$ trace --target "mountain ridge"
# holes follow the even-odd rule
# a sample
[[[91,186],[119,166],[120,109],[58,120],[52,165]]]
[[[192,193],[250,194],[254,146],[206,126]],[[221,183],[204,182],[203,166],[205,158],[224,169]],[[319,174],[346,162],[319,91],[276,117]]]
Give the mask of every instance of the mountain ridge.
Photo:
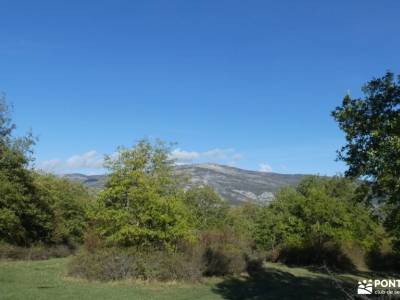
[[[272,200],[276,192],[281,188],[285,186],[295,186],[307,175],[301,174],[283,174],[271,172],[264,172],[242,169],[235,167],[212,163],[206,163],[204,164],[197,164],[177,165],[175,170],[176,174],[188,178],[188,181],[184,183],[184,188],[189,188],[195,186],[200,186],[209,185],[222,197],[233,205],[249,201],[264,202],[268,202]],[[86,175],[78,173],[62,175],[68,179],[78,181],[89,187],[99,189],[103,187],[106,181],[107,175]]]

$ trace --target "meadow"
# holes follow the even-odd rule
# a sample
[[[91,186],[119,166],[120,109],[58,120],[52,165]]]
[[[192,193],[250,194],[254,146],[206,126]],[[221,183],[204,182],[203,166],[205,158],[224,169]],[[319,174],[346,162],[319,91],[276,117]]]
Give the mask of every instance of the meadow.
[[[371,276],[369,273],[351,274],[338,274],[334,275],[303,268],[291,267],[275,263],[265,263],[263,272],[256,276],[231,276],[223,278],[208,278],[199,283],[186,283],[170,282],[166,283],[135,281],[127,280],[103,283],[99,282],[91,282],[68,277],[66,273],[66,267],[70,258],[60,258],[40,261],[0,261],[0,299],[132,299],[145,300],[172,299],[176,300],[185,299],[212,300],[221,299],[246,299],[250,300],[263,299],[346,299],[345,292],[354,294],[357,280]]]

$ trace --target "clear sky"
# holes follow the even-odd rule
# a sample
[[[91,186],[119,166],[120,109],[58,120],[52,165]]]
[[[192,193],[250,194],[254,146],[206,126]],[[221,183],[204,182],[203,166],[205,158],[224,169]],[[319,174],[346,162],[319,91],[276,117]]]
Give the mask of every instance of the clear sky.
[[[188,1],[36,1],[0,0],[0,89],[14,105],[14,117],[20,134],[31,128],[40,141],[35,148],[38,166],[58,172],[102,173],[100,167],[103,153],[113,153],[118,145],[131,145],[142,137],[158,138],[179,143],[173,154],[183,162],[214,162],[235,165],[242,168],[287,173],[315,173],[332,175],[345,170],[345,165],[335,161],[335,151],[346,141],[329,114],[339,104],[347,91],[359,97],[361,85],[373,77],[382,75],[389,69],[398,74],[400,70],[400,0],[366,1],[220,1],[216,0]]]

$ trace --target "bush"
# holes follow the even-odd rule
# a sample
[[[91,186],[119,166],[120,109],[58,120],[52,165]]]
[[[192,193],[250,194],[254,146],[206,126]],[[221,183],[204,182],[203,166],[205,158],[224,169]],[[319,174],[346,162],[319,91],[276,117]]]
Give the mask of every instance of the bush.
[[[20,247],[4,243],[0,243],[0,259],[21,260],[44,260],[52,258],[56,258],[65,257],[71,255],[74,251],[74,249],[63,245],[59,245],[50,247],[46,246],[40,245],[33,246],[28,248],[24,247]]]
[[[104,246],[104,242],[98,232],[97,232],[90,227],[89,227],[84,234],[84,241],[83,245],[84,249],[88,251],[89,252],[93,252],[103,247]]]
[[[279,258],[279,249],[275,248],[274,249],[267,251],[265,256],[265,260],[271,262],[277,262]]]
[[[290,264],[315,265],[327,264],[331,267],[343,268],[356,267],[365,268],[363,257],[374,245],[380,243],[384,232],[369,207],[354,200],[357,183],[340,177],[327,178],[314,176],[305,178],[296,189],[292,188],[285,188],[280,191],[270,205],[262,208],[256,217],[254,236],[257,246],[269,252],[268,259],[273,260],[279,260]]]
[[[377,271],[400,271],[400,253],[394,249],[392,244],[390,240],[385,240],[383,244],[378,247],[378,246],[373,249],[367,254],[366,259],[368,267],[372,270]]]
[[[122,279],[128,277],[134,276],[133,258],[122,252],[112,248],[110,249],[103,249],[93,253],[85,251],[78,253],[69,264],[69,274],[78,277],[85,278],[89,280],[95,280],[106,281]]]
[[[376,271],[393,271],[398,272],[400,269],[400,255],[394,252],[384,253],[374,250],[369,253],[367,257],[367,262],[370,269]]]
[[[255,255],[249,245],[248,241],[239,237],[234,231],[226,229],[215,231],[205,231],[200,233],[198,242],[192,243],[182,240],[174,251],[160,250],[156,248],[146,251],[136,247],[107,247],[102,242],[96,231],[86,231],[84,248],[74,257],[69,266],[69,275],[94,280],[106,281],[130,278],[144,280],[175,281],[198,281],[204,276],[221,276],[237,274],[248,271],[254,273],[262,267],[262,263],[265,256]]]
[[[200,249],[204,266],[204,276],[223,276],[236,274],[240,274],[246,270],[246,254],[251,253],[251,250],[247,241],[241,239],[232,231],[225,229],[224,230],[214,231],[207,231],[202,233],[200,239],[198,246]]]
[[[263,253],[251,253],[253,254],[248,254],[245,256],[246,264],[246,272],[251,276],[256,276],[260,274],[264,271],[263,265],[264,265],[265,258],[265,254]]]
[[[155,253],[144,256],[142,260],[142,268],[143,272],[142,277],[145,279],[156,279],[162,281],[180,280],[181,281],[200,281],[202,274],[202,266],[201,261],[198,256],[191,256],[185,253],[177,253],[155,252]]]
[[[175,253],[161,252],[157,251],[148,253],[139,252],[133,249],[109,248],[99,249],[95,252],[82,251],[73,259],[69,265],[69,274],[73,276],[84,278],[91,280],[109,281],[129,278],[147,280],[172,281],[172,280],[197,281],[200,279],[202,274],[199,260],[184,253]]]
[[[197,244],[182,244],[176,252],[155,250],[145,252],[136,248],[98,247],[95,236],[91,235],[90,242],[86,247],[73,258],[68,267],[70,275],[90,280],[109,281],[130,278],[144,280],[173,281],[198,281],[204,276],[222,276],[238,274],[243,272],[256,273],[262,268],[263,256],[256,255],[248,248],[236,240],[234,235],[227,231],[203,233]]]
[[[223,276],[235,274],[239,274],[246,269],[246,263],[244,255],[235,249],[231,249],[217,248],[218,249],[207,248],[205,252],[203,257],[205,265],[204,275],[209,276]]]
[[[344,252],[336,245],[329,243],[323,245],[313,246],[298,246],[286,247],[281,250],[279,254],[278,260],[286,264],[292,265],[296,265],[319,266],[325,265],[335,269],[348,270],[354,270],[355,268],[354,264]]]

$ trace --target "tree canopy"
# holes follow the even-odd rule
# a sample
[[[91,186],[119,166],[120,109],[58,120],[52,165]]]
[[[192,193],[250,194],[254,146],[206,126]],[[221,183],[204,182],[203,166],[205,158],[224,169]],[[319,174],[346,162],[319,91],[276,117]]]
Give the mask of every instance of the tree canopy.
[[[256,222],[255,237],[257,243],[267,249],[273,249],[277,247],[306,247],[310,246],[322,249],[327,242],[339,245],[349,242],[357,242],[366,249],[371,248],[376,241],[377,224],[371,216],[367,207],[352,200],[356,186],[349,180],[340,177],[330,178],[311,176],[303,180],[296,189],[290,188],[284,188],[276,195],[276,199],[268,206],[264,207],[261,211]]]
[[[348,167],[346,175],[353,177],[362,177],[370,182],[374,196],[400,203],[400,77],[395,78],[394,73],[388,72],[383,77],[374,79],[368,82],[362,89],[365,97],[359,98],[351,98],[350,94],[344,97],[342,105],[334,110],[332,114],[342,130],[345,132],[347,143],[339,152],[338,158],[347,163]]]
[[[127,246],[161,248],[173,248],[179,240],[184,240],[190,238],[190,233],[188,225],[188,214],[183,201],[183,192],[179,187],[177,179],[173,173],[173,162],[170,158],[169,148],[162,142],[151,143],[147,140],[141,140],[131,149],[119,148],[117,155],[113,157],[107,157],[105,165],[110,172],[104,191],[100,194],[99,205],[94,214],[94,223],[99,234],[106,239],[107,244],[116,244],[122,246]]]
[[[192,223],[197,229],[201,230],[212,229],[216,229],[225,226],[227,219],[227,215],[229,207],[225,200],[223,200],[209,185],[204,187],[193,187],[186,191],[185,198],[185,202],[188,207],[190,211],[190,216]]]
[[[30,246],[35,243],[54,244],[60,243],[71,244],[79,241],[83,234],[86,211],[85,205],[90,197],[86,189],[80,183],[74,183],[52,175],[40,174],[33,170],[31,166],[34,140],[31,134],[21,137],[15,137],[13,134],[16,127],[10,116],[10,109],[4,98],[0,98],[0,241],[23,246]]]
[[[0,239],[10,243],[22,245],[28,245],[35,241],[46,241],[50,238],[51,232],[51,227],[50,208],[46,202],[41,200],[37,195],[33,180],[32,172],[29,168],[31,148],[35,141],[30,134],[23,137],[14,137],[13,132],[16,126],[12,121],[10,115],[10,109],[3,96],[0,100]]]

